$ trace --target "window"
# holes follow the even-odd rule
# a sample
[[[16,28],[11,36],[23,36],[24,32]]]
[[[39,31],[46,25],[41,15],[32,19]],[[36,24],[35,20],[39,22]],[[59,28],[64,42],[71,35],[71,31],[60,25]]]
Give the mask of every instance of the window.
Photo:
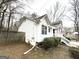
[[[48,28],[48,32],[50,32],[51,28],[49,26]]]
[[[47,27],[43,25],[42,26],[42,34],[47,34]]]

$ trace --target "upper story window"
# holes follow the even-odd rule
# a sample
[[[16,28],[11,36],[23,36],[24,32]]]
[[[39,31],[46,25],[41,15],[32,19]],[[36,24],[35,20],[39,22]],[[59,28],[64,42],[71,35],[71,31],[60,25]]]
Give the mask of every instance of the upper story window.
[[[42,25],[42,34],[45,34],[46,36],[47,32],[47,26]]]

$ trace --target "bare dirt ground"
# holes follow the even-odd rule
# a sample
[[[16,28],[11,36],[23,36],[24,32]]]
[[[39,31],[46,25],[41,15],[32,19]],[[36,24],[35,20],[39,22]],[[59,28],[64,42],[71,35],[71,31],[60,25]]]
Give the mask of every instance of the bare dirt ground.
[[[25,43],[17,43],[13,44],[9,44],[5,45],[6,44],[0,44],[0,56],[6,56],[10,58],[8,59],[72,59],[72,56],[71,58],[68,50],[68,47],[60,45],[58,47],[48,50],[50,51],[45,51],[41,49],[36,48],[32,50],[32,51],[25,55],[23,53],[29,49],[30,47],[31,49],[31,46]]]

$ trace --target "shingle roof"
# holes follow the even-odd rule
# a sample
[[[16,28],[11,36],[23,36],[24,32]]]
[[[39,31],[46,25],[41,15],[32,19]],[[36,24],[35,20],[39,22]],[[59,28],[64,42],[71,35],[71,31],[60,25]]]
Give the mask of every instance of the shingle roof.
[[[45,14],[41,16],[36,18],[32,18],[26,17],[26,19],[28,19],[35,22],[35,23],[39,24],[41,19],[44,18],[45,18],[44,21],[45,19],[47,23],[50,24],[52,23],[50,22],[48,17],[47,14]]]
[[[49,19],[47,14],[44,14],[44,15],[37,17],[33,18],[29,17],[26,17],[26,19],[30,20],[38,24],[39,24],[41,19],[44,18],[45,18],[44,21],[45,19],[47,23],[52,26],[58,25],[63,22],[61,21],[56,21],[51,23]]]
[[[50,24],[54,26],[57,25],[62,24],[62,21],[60,20],[58,21],[56,21],[54,22]]]
[[[61,23],[61,21],[57,21],[52,23],[50,22],[47,14],[44,14],[44,15],[37,17],[33,17],[35,18],[25,16],[20,19],[20,21],[17,21],[13,27],[15,31],[17,31],[21,24],[27,19],[32,21],[36,23],[37,24],[39,24],[41,19],[44,18],[46,19],[44,19],[47,23],[48,24],[52,26],[58,25],[57,26]]]

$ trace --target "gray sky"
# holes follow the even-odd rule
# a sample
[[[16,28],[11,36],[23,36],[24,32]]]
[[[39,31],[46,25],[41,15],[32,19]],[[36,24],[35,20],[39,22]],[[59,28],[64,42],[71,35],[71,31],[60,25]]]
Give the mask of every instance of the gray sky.
[[[57,1],[59,1],[63,8],[65,5],[66,9],[66,15],[70,16],[68,15],[70,15],[68,10],[70,7],[69,2],[70,0],[31,0],[33,1],[28,0],[28,2],[25,1],[27,0],[22,0],[23,3],[24,5],[25,3],[24,10],[25,8],[24,13],[27,13],[28,11],[32,13],[35,12],[40,15],[42,15],[46,13],[46,12],[49,8],[53,8],[56,2]],[[73,26],[73,22],[71,20],[70,22],[68,18],[64,18],[63,21],[63,25],[67,27],[69,27]],[[27,6],[28,6],[28,7],[27,8]],[[61,9],[61,11],[62,11],[62,10]],[[20,0],[20,1],[21,1],[21,0]]]

